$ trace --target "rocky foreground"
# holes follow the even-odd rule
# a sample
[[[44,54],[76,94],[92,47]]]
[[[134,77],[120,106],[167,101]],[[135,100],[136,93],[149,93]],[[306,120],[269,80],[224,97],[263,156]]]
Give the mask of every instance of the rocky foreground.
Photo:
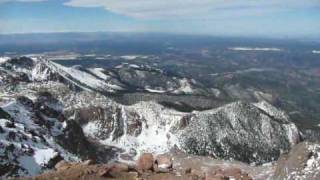
[[[276,162],[261,166],[252,166],[239,162],[229,162],[201,156],[190,156],[179,152],[163,155],[154,156],[150,153],[145,153],[140,156],[135,163],[127,164],[123,163],[95,164],[91,160],[75,163],[67,162],[63,160],[56,164],[54,170],[48,171],[38,176],[21,178],[15,178],[22,180],[36,179],[39,180],[53,179],[60,180],[69,180],[86,179],[90,180],[111,179],[135,180],[135,179],[158,180],[188,180],[246,180],[259,179],[263,180],[267,179],[284,180],[282,179],[293,180],[301,180],[305,179],[312,180],[316,180],[320,178],[320,145],[305,142],[297,145],[292,149],[290,153],[284,155]]]

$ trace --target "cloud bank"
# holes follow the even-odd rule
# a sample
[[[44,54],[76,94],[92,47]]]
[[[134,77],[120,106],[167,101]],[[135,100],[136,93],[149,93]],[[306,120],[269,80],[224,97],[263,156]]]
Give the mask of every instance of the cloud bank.
[[[292,9],[314,7],[320,7],[320,0],[310,0],[306,1],[298,0],[265,0],[261,1],[245,0],[69,0],[63,5],[75,7],[102,7],[109,11],[119,14],[125,15],[130,17],[148,19],[166,19],[171,18],[175,19],[180,18],[229,18],[240,16],[247,16],[264,14],[282,11],[287,11]]]

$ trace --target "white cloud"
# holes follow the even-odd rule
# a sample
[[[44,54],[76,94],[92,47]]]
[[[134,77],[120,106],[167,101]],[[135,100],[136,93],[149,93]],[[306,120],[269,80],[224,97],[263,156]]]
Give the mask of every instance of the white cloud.
[[[257,15],[265,13],[271,13],[275,11],[288,10],[292,8],[298,8],[319,6],[320,4],[319,0],[310,0],[306,1],[296,0],[262,0],[258,1],[254,0],[71,0],[63,4],[68,6],[79,7],[102,7],[109,11],[120,14],[136,18],[153,19],[166,19],[170,18],[174,19],[181,18],[230,18],[242,15]]]

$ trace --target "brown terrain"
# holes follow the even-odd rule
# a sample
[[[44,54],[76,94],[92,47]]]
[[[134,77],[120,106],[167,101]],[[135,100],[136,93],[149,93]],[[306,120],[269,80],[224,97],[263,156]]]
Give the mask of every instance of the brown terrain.
[[[207,159],[199,157],[192,157],[178,153],[173,160],[170,155],[160,155],[155,157],[149,153],[143,153],[134,164],[119,163],[101,164],[95,164],[90,160],[77,163],[71,163],[64,161],[57,163],[54,170],[48,171],[40,175],[33,177],[17,178],[20,180],[45,180],[49,179],[60,180],[76,180],[80,179],[87,180],[113,179],[126,180],[146,179],[151,180],[195,180],[199,179],[212,180],[222,180],[235,179],[248,180],[253,179],[245,171],[238,168],[242,165],[228,166],[219,164],[212,159]]]
[[[268,179],[273,180],[300,180],[318,180],[320,177],[320,163],[319,158],[320,146],[314,143],[302,142],[297,145],[288,153],[282,155],[277,162],[257,166],[235,161],[220,160],[208,157],[188,155],[180,152],[172,152],[169,154],[155,156],[150,153],[143,153],[134,163],[124,163],[116,162],[105,164],[96,164],[92,161],[88,160],[81,162],[72,162],[61,161],[55,165],[54,169],[33,177],[28,177],[16,178],[16,180],[76,180],[80,179],[85,180],[102,180],[107,179],[130,180],[206,180],[264,180]]]

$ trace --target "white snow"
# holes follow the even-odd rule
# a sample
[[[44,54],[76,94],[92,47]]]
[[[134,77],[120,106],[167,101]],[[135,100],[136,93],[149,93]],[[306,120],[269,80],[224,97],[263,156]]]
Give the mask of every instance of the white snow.
[[[188,79],[184,78],[180,80],[179,79],[180,87],[178,89],[174,90],[174,93],[179,93],[177,94],[181,93],[192,94],[194,91],[191,84],[190,83]]]
[[[61,73],[65,73],[64,77],[66,77],[68,75],[75,79],[84,85],[85,85],[98,90],[113,92],[116,90],[122,90],[123,88],[117,85],[108,83],[102,80],[97,79],[97,78],[90,74],[72,67],[66,67],[56,63],[51,63],[54,64],[60,71],[60,74]],[[102,72],[99,70],[95,70],[94,72],[99,74],[100,76]],[[61,72],[61,71],[65,71],[63,72]],[[100,71],[100,74],[99,72],[97,71]]]
[[[70,75],[77,80],[78,80],[82,83],[91,87],[101,88],[105,88],[102,86],[104,83],[104,82],[100,80],[99,80],[90,74],[87,73],[77,69],[70,67],[65,67],[61,65],[56,64],[58,67],[66,72]]]
[[[124,64],[121,64],[114,67],[114,68],[118,69],[123,68]]]
[[[135,64],[129,64],[129,67],[134,68],[139,68],[141,67]]]
[[[139,57],[140,56],[134,55],[127,55],[123,56],[119,56],[123,59],[128,60],[133,60]]]
[[[39,149],[35,150],[34,155],[35,162],[41,166],[43,166],[47,164],[50,160],[58,155],[58,153],[54,150],[50,148],[46,148],[48,149]]]
[[[97,76],[104,80],[106,80],[110,79],[110,76],[109,76],[104,73],[104,69],[102,68],[92,68],[88,69],[88,70]]]
[[[10,59],[9,57],[3,56],[5,57],[0,57],[0,64],[4,63]]]
[[[154,93],[164,93],[167,91],[163,90],[159,90],[155,89],[145,88],[146,91]]]
[[[96,122],[93,121],[86,124],[87,125],[82,126],[83,130],[83,132],[87,135],[94,137],[95,136],[95,132],[96,134],[99,130],[99,127]]]
[[[50,74],[50,69],[43,64],[39,62],[39,64],[38,62],[34,68],[33,68],[31,72],[31,76],[33,80],[38,80],[40,81],[47,80]]]
[[[276,48],[264,48],[252,47],[254,48],[250,47],[233,47],[228,49],[231,49],[229,50],[240,51],[282,51],[282,49]]]
[[[95,57],[97,55],[95,54],[85,54],[84,57]]]
[[[147,57],[149,56],[139,55],[124,55],[119,57],[126,60],[134,60],[138,58],[145,59],[149,58]]]

